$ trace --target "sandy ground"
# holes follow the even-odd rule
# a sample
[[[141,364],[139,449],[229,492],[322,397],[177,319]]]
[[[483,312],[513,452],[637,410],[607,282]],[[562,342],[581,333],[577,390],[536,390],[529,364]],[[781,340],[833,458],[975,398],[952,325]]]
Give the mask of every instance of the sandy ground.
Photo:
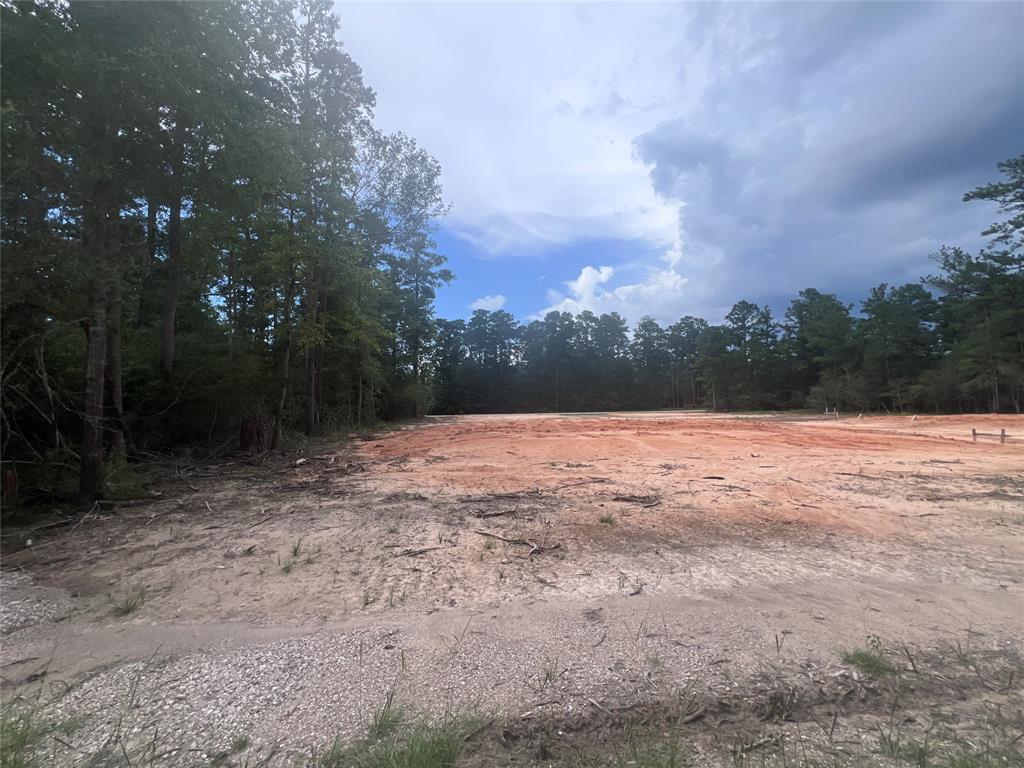
[[[966,642],[1021,651],[1024,634],[1024,418],[1007,416],[823,419],[654,413],[430,418],[367,441],[323,447],[283,460],[226,460],[218,465],[182,466],[154,502],[95,514],[66,527],[5,533],[2,612],[4,689],[7,698],[44,686],[55,713],[73,714],[91,725],[75,734],[85,751],[127,722],[143,736],[156,728],[175,745],[214,752],[240,733],[252,738],[256,752],[300,750],[359,735],[389,690],[424,712],[473,706],[515,720],[632,706],[697,684],[709,690],[732,690],[754,679],[768,658],[836,667],[841,651],[874,637],[931,649]],[[136,592],[145,596],[136,612],[116,618],[112,603]],[[990,433],[1005,428],[1013,440],[971,439],[971,427]]]

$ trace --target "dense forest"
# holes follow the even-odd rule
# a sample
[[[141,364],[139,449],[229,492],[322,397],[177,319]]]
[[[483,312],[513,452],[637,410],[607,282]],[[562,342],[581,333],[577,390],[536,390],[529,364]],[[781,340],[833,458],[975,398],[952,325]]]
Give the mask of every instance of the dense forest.
[[[406,134],[386,135],[373,125],[374,95],[338,40],[339,22],[327,0],[229,2],[17,3],[3,7],[3,456],[24,475],[31,465],[80,467],[79,495],[93,499],[127,458],[185,443],[212,450],[242,438],[255,451],[279,447],[288,428],[315,435],[327,429],[424,412],[427,399],[423,367],[436,287],[451,278],[434,248],[433,228],[444,213],[437,162]]]
[[[618,314],[557,313],[522,326],[507,312],[476,311],[468,321],[435,318],[434,293],[452,278],[433,236],[446,211],[438,163],[408,135],[383,133],[373,123],[374,95],[339,41],[339,20],[326,0],[244,0],[230,3],[5,3],[2,21],[2,444],[7,500],[20,488],[89,501],[130,488],[134,462],[180,447],[210,455],[238,448],[255,452],[283,448],[287,441],[425,413],[673,407],[734,409],[836,406],[856,410],[1021,410],[1024,398],[1024,155],[1000,164],[1004,179],[968,193],[965,199],[995,201],[1006,218],[989,229],[990,247],[972,255],[952,246],[938,253],[936,275],[899,287],[880,285],[856,308],[816,289],[801,291],[780,320],[764,307],[741,300],[718,326],[690,315],[665,328],[645,317],[632,330]]]

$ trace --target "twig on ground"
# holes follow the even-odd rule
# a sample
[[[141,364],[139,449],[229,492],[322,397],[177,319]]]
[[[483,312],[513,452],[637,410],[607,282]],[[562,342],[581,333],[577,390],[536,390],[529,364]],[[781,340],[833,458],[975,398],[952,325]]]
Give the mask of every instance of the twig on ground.
[[[548,546],[542,546],[531,540],[523,538],[509,538],[502,535],[480,530],[473,531],[479,535],[492,538],[497,539],[510,544],[518,544],[532,547],[529,555],[539,552],[543,552],[562,548],[560,543]]]
[[[473,513],[473,516],[482,519],[517,514],[517,507],[509,510],[493,511],[478,511]]]
[[[256,522],[248,526],[249,530],[250,529],[254,528],[266,522],[272,518],[274,514],[270,514]]]
[[[407,549],[394,553],[393,557],[416,557],[428,552],[441,549],[441,547],[433,546],[434,547],[413,548]]]

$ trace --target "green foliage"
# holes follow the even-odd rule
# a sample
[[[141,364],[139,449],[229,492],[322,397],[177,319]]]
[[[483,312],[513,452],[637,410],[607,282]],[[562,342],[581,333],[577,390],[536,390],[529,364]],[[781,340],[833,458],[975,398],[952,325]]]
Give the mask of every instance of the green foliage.
[[[434,228],[447,209],[441,198],[440,167],[410,136],[381,134],[372,124],[373,95],[338,39],[339,21],[330,2],[268,3],[244,0],[230,3],[3,4],[3,231],[3,458],[47,464],[50,451],[65,451],[98,475],[97,487],[118,498],[141,490],[124,460],[183,444],[214,455],[236,441],[241,423],[254,419],[261,424],[257,449],[279,444],[284,430],[297,427],[310,434],[424,412],[431,388],[422,369],[434,333],[433,302],[437,287],[452,278],[433,242]],[[77,450],[83,420],[101,450]],[[98,344],[83,345],[83,327],[103,328]],[[64,495],[69,489],[40,484],[47,493]]]
[[[881,677],[896,672],[895,667],[883,654],[881,650],[874,648],[858,648],[842,652],[842,662],[856,667],[863,673],[873,677]]]
[[[40,759],[38,751],[50,737],[58,736],[67,737],[79,727],[81,721],[72,717],[57,721],[47,720],[43,713],[43,707],[40,698],[28,699],[18,696],[10,699],[0,706],[0,768],[41,768],[47,761]]]
[[[369,740],[378,741],[396,734],[407,717],[402,706],[395,701],[395,692],[393,688],[387,693],[384,705],[374,713],[369,729]]]
[[[110,595],[110,601],[114,615],[120,617],[125,617],[137,611],[144,604],[146,597],[145,590],[140,588],[131,588],[125,590],[119,594],[114,594]]]
[[[105,465],[105,485],[107,497],[113,499],[137,499],[144,498],[146,494],[145,485],[136,468],[122,458],[116,458]]]
[[[51,729],[42,719],[40,714],[32,707],[20,707],[8,704],[4,706],[3,711],[0,715],[0,768],[29,768],[37,764],[34,754],[35,750],[49,734]]]
[[[477,718],[448,716],[436,722],[407,719],[403,710],[395,704],[390,693],[383,707],[375,714],[368,737],[365,741],[348,746],[336,739],[327,750],[312,755],[304,764],[308,768],[453,768],[462,753],[467,739],[480,725]]]
[[[692,764],[687,753],[675,739],[648,739],[634,738],[629,740],[628,745],[616,755],[611,765],[617,768],[684,768]]]

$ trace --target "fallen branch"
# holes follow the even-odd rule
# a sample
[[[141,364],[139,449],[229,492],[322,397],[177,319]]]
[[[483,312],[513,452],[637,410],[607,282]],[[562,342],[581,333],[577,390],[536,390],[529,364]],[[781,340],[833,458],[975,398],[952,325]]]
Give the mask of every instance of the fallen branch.
[[[238,551],[231,549],[227,550],[224,554],[224,557],[230,559],[252,555],[257,545],[254,544]]]
[[[703,707],[699,707],[699,708],[680,719],[680,724],[686,724],[694,722],[704,717],[706,713],[706,709]]]
[[[549,546],[542,546],[531,540],[523,538],[509,538],[502,535],[480,530],[473,531],[479,535],[500,540],[506,543],[523,545],[532,547],[529,555],[539,552],[543,552],[562,548],[559,543]]]
[[[393,557],[416,557],[428,552],[441,549],[441,547],[435,546],[434,547],[414,548],[407,549],[394,553]]]
[[[661,503],[661,499],[657,496],[651,495],[618,495],[611,498],[613,501],[637,503],[644,507],[652,507]]]
[[[464,503],[471,502],[486,502],[498,499],[510,499],[521,498],[527,496],[535,496],[541,493],[539,489],[498,493],[493,493],[481,496],[471,496],[459,497],[457,500]]]
[[[612,481],[610,479],[602,477],[590,477],[588,479],[576,482],[561,485],[548,489],[552,491],[559,490],[566,488],[575,487],[589,484],[600,483],[607,483]]]
[[[250,529],[254,528],[266,522],[272,518],[274,514],[270,514],[256,522],[248,526],[249,530]]]
[[[18,665],[32,661],[38,660],[40,657],[28,657],[9,662],[3,664],[2,667],[5,668],[12,666]]]
[[[743,746],[738,749],[739,753],[745,753],[777,743],[778,739],[776,735],[772,735],[764,737],[749,744]]]
[[[478,511],[472,514],[474,517],[483,519],[516,514],[518,510],[514,508],[509,510],[495,511]]]

